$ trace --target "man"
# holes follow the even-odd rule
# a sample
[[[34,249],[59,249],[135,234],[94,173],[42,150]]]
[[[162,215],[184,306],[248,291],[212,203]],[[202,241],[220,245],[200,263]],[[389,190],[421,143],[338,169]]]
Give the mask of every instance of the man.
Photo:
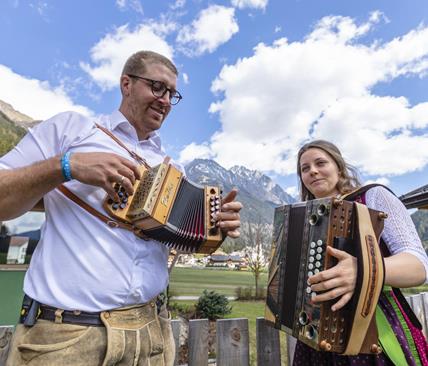
[[[43,198],[46,214],[46,221],[41,230],[41,239],[34,253],[24,281],[25,303],[20,317],[24,324],[19,324],[15,332],[7,365],[161,365],[172,365],[174,354],[174,345],[169,321],[165,315],[166,311],[159,306],[158,295],[164,291],[168,283],[167,248],[157,241],[140,239],[132,231],[110,226],[57,189],[63,182],[68,190],[99,213],[105,213],[102,204],[106,191],[114,200],[118,197],[113,185],[120,183],[128,194],[132,194],[135,180],[140,178],[135,154],[142,157],[151,167],[161,163],[165,156],[157,132],[171,109],[171,105],[180,102],[181,96],[176,88],[177,70],[170,60],[154,52],[142,51],[131,56],[125,64],[120,80],[122,100],[119,110],[97,122],[121,141],[114,140],[91,120],[74,112],[62,113],[41,123],[29,132],[15,149],[0,159],[0,221],[14,218],[31,209]],[[232,191],[223,200],[222,210],[217,216],[218,224],[227,236],[238,237],[240,203],[235,201],[236,191]],[[39,312],[36,303],[42,304]]]

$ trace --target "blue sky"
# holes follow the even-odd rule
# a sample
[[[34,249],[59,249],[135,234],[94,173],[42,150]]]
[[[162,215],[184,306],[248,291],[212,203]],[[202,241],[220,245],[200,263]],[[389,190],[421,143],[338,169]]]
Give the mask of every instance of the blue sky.
[[[300,145],[314,138],[324,138],[336,143],[349,161],[359,168],[364,181],[378,181],[389,185],[398,195],[428,183],[428,98],[427,87],[428,53],[428,2],[424,0],[335,1],[331,0],[236,0],[222,1],[182,0],[160,1],[126,0],[59,1],[47,0],[2,0],[0,4],[0,45],[0,99],[11,104],[16,109],[36,119],[43,119],[65,110],[76,110],[94,117],[116,110],[120,100],[118,81],[123,62],[131,53],[143,49],[151,49],[172,58],[179,70],[178,88],[185,98],[173,110],[161,130],[165,148],[172,157],[184,163],[197,157],[212,158],[228,169],[236,164],[264,171],[291,193],[296,193],[295,154]]]

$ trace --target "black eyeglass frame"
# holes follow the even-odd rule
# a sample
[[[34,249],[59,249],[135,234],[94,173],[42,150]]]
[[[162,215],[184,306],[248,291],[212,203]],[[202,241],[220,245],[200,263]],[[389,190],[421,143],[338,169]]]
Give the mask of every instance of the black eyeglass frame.
[[[145,81],[150,83],[151,85],[151,90],[153,95],[157,98],[161,98],[167,93],[165,92],[169,92],[169,101],[171,105],[177,105],[183,97],[182,96],[178,90],[172,89],[167,87],[165,83],[161,81],[143,77],[136,75],[131,74],[127,74],[129,77]],[[155,91],[154,87],[155,83],[157,83],[163,86],[164,90],[160,95],[159,92]],[[177,100],[174,103],[173,100]]]

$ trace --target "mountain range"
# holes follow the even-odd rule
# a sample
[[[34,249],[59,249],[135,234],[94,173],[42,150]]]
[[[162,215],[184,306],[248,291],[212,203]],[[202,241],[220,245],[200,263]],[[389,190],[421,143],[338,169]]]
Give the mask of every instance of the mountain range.
[[[225,194],[235,187],[239,190],[238,199],[244,204],[245,210],[241,211],[241,221],[256,223],[272,223],[273,219],[274,207],[294,202],[297,200],[288,194],[268,176],[258,171],[241,166],[236,166],[226,169],[213,160],[203,159],[195,159],[185,166],[188,179],[202,185],[220,185]],[[14,110],[12,106],[0,100],[0,157],[10,150],[24,135],[28,127],[38,122],[27,116]],[[428,210],[418,210],[411,215],[426,249],[428,249]]]
[[[243,203],[245,209],[241,213],[241,220],[254,223],[273,223],[274,207],[287,204],[297,200],[288,194],[268,176],[256,170],[251,170],[241,166],[234,166],[228,170],[224,168],[213,160],[205,159],[196,159],[185,166],[187,177],[192,181],[202,185],[219,185],[223,188],[223,193],[226,194],[234,187],[238,189],[238,200]]]

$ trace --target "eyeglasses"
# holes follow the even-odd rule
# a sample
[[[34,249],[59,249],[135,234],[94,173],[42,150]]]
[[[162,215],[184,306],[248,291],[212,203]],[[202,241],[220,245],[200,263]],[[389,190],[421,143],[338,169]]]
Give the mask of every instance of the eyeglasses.
[[[165,92],[169,92],[169,101],[171,105],[175,105],[179,103],[182,98],[181,94],[176,90],[167,87],[166,84],[161,81],[154,80],[136,75],[128,74],[129,77],[145,81],[151,84],[151,90],[153,94],[156,98],[161,98],[167,93]]]

